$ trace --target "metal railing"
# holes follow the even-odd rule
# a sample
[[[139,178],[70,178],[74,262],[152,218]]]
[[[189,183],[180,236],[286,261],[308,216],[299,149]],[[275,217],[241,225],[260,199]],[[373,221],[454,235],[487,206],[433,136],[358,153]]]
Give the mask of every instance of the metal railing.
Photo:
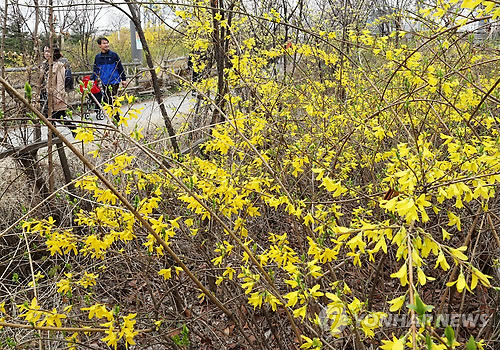
[[[123,63],[126,75],[127,80],[132,79],[134,80],[134,85],[137,89],[140,85],[140,84],[150,80],[140,80],[142,73],[149,71],[149,68],[144,67],[141,63],[137,62],[131,62],[129,63]],[[180,62],[185,62],[186,67],[188,58],[185,56],[167,60],[162,62],[162,68],[167,69],[175,63]],[[5,73],[17,73],[26,72],[29,70],[33,72],[39,69],[35,66],[31,67],[5,68]],[[74,81],[76,87],[85,75],[92,75],[93,71],[73,71],[72,74]],[[14,85],[15,89],[20,89],[24,88],[24,85]]]

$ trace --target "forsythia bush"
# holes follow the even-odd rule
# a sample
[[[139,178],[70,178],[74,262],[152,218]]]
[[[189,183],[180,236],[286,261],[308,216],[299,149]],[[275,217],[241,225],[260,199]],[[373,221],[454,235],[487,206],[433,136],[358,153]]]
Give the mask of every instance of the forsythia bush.
[[[418,22],[427,24],[426,30],[411,32],[401,29],[384,37],[368,29],[348,28],[344,31],[303,28],[289,43],[274,44],[266,35],[254,38],[249,32],[257,25],[287,26],[286,20],[275,9],[256,16],[212,10],[209,2],[176,9],[196,58],[195,71],[206,70],[215,28],[228,41],[223,77],[213,74],[193,84],[205,97],[217,95],[218,80],[225,79],[222,100],[205,101],[207,113],[219,113],[222,121],[212,126],[199,154],[175,155],[136,130],[121,151],[111,155],[95,150],[92,155],[113,186],[109,189],[94,174],[76,181],[83,198],[74,208],[71,225],[63,225],[50,218],[25,219],[18,231],[39,236],[47,252],[46,261],[25,280],[25,291],[0,304],[4,339],[22,328],[65,341],[57,346],[73,348],[99,340],[116,349],[119,345],[143,347],[154,339],[186,348],[191,340],[199,348],[220,342],[221,333],[206,341],[203,325],[223,316],[224,328],[231,324],[244,349],[274,341],[280,348],[427,349],[495,349],[493,298],[498,297],[493,276],[495,265],[493,253],[500,248],[495,222],[499,222],[497,187],[500,181],[499,84],[498,52],[463,32],[475,23],[497,23],[500,7],[494,2],[481,0],[438,4],[420,10]],[[484,315],[484,328],[438,323],[433,315],[474,313]],[[81,127],[77,139],[96,143],[93,129]],[[141,111],[133,111],[120,122],[125,124]],[[394,326],[386,320],[406,320]],[[41,269],[53,271],[48,277]]]

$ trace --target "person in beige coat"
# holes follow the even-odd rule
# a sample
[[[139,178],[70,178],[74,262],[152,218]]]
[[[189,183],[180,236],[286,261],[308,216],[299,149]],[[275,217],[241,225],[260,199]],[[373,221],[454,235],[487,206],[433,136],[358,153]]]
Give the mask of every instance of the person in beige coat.
[[[58,48],[53,48],[53,56],[52,69],[51,84],[48,84],[49,72],[49,67],[50,49],[47,47],[44,48],[44,56],[45,60],[42,66],[42,72],[43,76],[42,81],[40,97],[40,101],[42,106],[42,113],[46,116],[48,116],[49,106],[50,101],[52,113],[51,118],[62,120],[62,124],[67,126],[75,137],[75,132],[76,126],[71,122],[64,120],[66,115],[67,107],[67,94],[65,90],[65,64],[60,60],[63,56]]]

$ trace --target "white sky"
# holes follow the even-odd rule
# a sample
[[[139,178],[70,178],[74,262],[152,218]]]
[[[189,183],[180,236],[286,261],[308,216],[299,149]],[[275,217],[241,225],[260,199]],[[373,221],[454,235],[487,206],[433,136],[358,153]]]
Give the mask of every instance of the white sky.
[[[97,2],[96,5],[102,8],[102,9],[97,17],[97,27],[99,32],[106,32],[115,31],[123,27],[129,28],[129,19],[124,13],[114,7]],[[34,15],[33,0],[19,0],[19,8],[23,15],[27,20],[26,24],[32,31],[34,26]],[[61,7],[61,4],[66,0],[54,0],[55,10],[55,16],[58,17],[57,22],[63,23],[65,18],[64,18],[72,8],[70,7]],[[47,14],[47,8],[43,6],[49,1],[45,0],[41,0],[40,5],[42,8],[42,19],[40,24],[39,31],[44,32],[44,27],[48,27]],[[124,4],[118,6],[128,11],[128,6]],[[9,6],[9,14],[13,14],[13,9]],[[3,3],[0,6],[3,14]],[[92,22],[92,17],[88,19]],[[85,15],[82,11],[81,16]],[[71,1],[75,4],[78,4],[74,1]],[[88,5],[91,2],[87,2]],[[66,31],[69,28],[65,28]]]

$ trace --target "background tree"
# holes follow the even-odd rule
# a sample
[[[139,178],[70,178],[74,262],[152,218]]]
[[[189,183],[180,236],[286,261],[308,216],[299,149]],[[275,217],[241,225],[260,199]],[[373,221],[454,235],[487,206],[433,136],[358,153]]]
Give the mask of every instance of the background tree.
[[[83,4],[79,4],[73,8],[70,14],[73,18],[72,23],[69,27],[71,34],[68,40],[71,43],[77,43],[79,48],[79,56],[81,56],[82,62],[87,64],[93,60],[93,55],[89,51],[94,44],[92,40],[96,35],[98,31],[97,23],[102,14],[102,7],[98,6],[95,2],[87,2]]]

